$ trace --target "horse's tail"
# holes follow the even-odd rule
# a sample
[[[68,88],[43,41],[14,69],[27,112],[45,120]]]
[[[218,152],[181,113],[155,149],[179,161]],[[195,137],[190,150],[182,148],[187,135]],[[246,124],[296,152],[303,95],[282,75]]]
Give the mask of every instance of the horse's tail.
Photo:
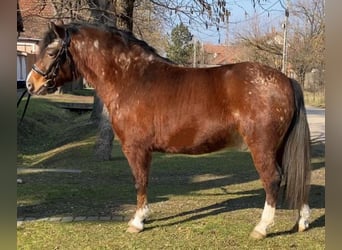
[[[308,200],[310,185],[311,168],[310,159],[310,133],[305,110],[303,93],[299,83],[292,79],[290,79],[294,94],[295,110],[292,122],[285,138],[284,152],[282,160],[282,164],[284,172],[285,189],[284,190],[285,200],[291,209],[301,209],[304,203],[307,204]]]

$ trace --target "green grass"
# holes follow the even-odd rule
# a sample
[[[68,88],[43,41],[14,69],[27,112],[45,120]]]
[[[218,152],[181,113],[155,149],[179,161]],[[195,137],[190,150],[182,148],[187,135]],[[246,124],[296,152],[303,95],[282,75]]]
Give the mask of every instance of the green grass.
[[[315,93],[314,92],[304,91],[304,100],[306,105],[312,105],[310,106],[320,107],[324,108],[325,106],[325,95],[324,91],[319,92]]]
[[[293,233],[289,231],[295,223],[295,213],[280,204],[276,212],[276,224],[269,230],[269,237],[262,241],[256,241],[249,238],[249,234],[260,218],[265,197],[249,153],[226,150],[203,156],[191,156],[154,153],[150,176],[149,199],[152,213],[146,224],[146,229],[141,233],[133,235],[125,232],[128,222],[102,221],[62,223],[60,222],[26,222],[17,229],[17,241],[18,249],[325,249],[325,232],[324,175],[325,171],[324,152],[317,149],[318,154],[313,159],[313,172],[310,202],[312,208],[311,229],[303,233]],[[66,169],[80,169],[82,173],[58,173],[46,172],[18,174],[25,184],[18,185],[17,192],[18,217],[75,216],[123,216],[127,221],[134,211],[136,197],[130,169],[121,151],[120,145],[115,141],[112,160],[104,162],[96,161],[93,156],[96,129],[89,121],[89,113],[78,114],[57,108],[50,99],[33,98],[24,121],[18,129],[18,150],[17,167],[29,169],[45,168]]]
[[[72,94],[76,95],[85,96],[94,96],[94,91],[93,89],[89,89],[83,88],[85,89],[80,89],[74,90],[73,89]]]

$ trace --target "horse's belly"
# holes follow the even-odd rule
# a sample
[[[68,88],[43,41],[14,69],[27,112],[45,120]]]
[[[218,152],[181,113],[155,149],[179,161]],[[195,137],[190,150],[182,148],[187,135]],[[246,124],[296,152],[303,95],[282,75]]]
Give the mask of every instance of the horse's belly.
[[[239,147],[243,144],[243,140],[239,133],[236,130],[227,128],[223,129],[210,129],[199,131],[189,128],[181,130],[169,137],[165,146],[167,146],[161,151],[165,151],[171,153],[197,154],[201,154],[213,152],[222,149],[226,147]]]

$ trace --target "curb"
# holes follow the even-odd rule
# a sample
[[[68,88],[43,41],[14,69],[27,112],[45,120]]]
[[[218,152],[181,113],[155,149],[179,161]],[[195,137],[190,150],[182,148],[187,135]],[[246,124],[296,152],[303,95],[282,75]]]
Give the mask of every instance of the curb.
[[[129,221],[129,218],[125,216],[115,215],[111,216],[56,216],[39,218],[33,217],[29,217],[29,216],[17,218],[17,227],[18,227],[25,223],[32,222],[58,222],[62,223],[79,222],[88,222],[93,221],[104,222],[109,221],[118,222],[122,222]]]

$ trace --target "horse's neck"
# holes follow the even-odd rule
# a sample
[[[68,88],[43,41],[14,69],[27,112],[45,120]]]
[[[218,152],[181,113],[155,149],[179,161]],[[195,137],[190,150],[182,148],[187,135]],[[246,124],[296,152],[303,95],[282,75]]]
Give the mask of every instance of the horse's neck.
[[[124,85],[129,84],[129,81],[134,81],[134,76],[138,77],[138,74],[131,74],[130,72],[135,70],[131,67],[136,67],[134,59],[135,55],[130,52],[125,53],[123,52],[117,52],[115,47],[109,49],[104,42],[99,39],[90,36],[85,39],[78,39],[72,42],[70,50],[75,64],[79,72],[84,78],[88,82],[94,87],[97,93],[106,105],[115,102],[115,96],[118,96],[122,90]],[[151,60],[152,56],[146,59]]]

